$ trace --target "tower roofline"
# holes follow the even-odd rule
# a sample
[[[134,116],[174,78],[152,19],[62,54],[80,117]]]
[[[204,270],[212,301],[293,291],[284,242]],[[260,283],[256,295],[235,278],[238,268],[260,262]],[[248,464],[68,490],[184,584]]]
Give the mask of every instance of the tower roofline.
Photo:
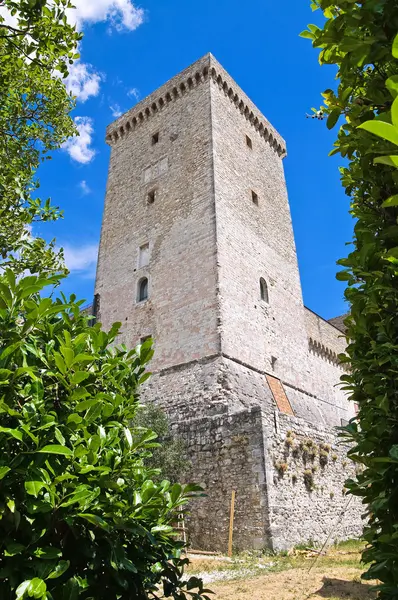
[[[166,109],[168,104],[177,100],[211,78],[224,92],[235,106],[258,132],[270,145],[280,157],[286,156],[286,144],[284,140],[249,98],[224,69],[211,53],[207,54],[179,73],[141,101],[109,125],[106,130],[106,140],[109,145],[114,145],[122,138],[130,133],[157,113]]]

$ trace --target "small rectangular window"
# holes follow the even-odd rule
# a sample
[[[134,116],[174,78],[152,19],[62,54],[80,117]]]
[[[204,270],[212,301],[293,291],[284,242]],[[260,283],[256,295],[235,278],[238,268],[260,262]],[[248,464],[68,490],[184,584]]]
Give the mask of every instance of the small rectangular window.
[[[258,205],[258,197],[257,193],[252,190],[251,194],[252,196],[252,200],[254,204]]]
[[[252,141],[250,137],[246,135],[246,143],[249,148],[252,149]]]
[[[158,132],[152,135],[152,145],[154,145],[158,143],[159,141],[159,132]]]
[[[156,196],[156,190],[152,190],[148,192],[147,198],[147,202],[148,204],[152,204],[155,202]]]
[[[141,268],[149,265],[149,243],[146,243],[139,248],[139,254],[138,267]]]

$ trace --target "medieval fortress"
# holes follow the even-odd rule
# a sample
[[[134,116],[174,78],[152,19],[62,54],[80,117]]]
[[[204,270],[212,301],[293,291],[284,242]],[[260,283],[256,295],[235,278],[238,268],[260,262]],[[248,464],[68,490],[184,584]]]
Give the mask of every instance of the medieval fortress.
[[[142,395],[165,408],[177,433],[186,439],[192,470],[188,478],[204,485],[207,496],[196,503],[188,531],[195,548],[226,551],[231,494],[235,489],[234,547],[284,549],[305,541],[323,542],[331,531],[333,540],[358,535],[361,531],[361,506],[345,497],[344,480],[355,471],[335,430],[354,416],[354,408],[337,384],[343,371],[338,359],[346,344],[339,328],[304,307],[282,160],[286,154],[286,143],[210,53],[155,91],[108,127],[106,140],[112,147],[96,279],[95,314],[106,329],[116,320],[124,323],[119,341],[132,347],[150,335],[154,338],[155,355],[150,368],[154,372]]]

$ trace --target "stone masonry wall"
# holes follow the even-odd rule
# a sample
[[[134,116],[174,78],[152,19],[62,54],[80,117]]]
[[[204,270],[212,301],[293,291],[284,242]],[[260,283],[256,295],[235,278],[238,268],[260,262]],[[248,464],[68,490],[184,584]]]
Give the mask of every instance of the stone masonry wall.
[[[239,88],[218,65],[222,80],[211,81],[217,233],[222,331],[221,336],[222,352],[258,369],[269,372],[303,389],[307,376],[306,369],[307,343],[300,281],[293,232],[281,157],[260,134],[254,123],[249,122],[233,101],[233,96],[228,93],[229,85],[241,95]],[[268,302],[260,298],[260,278],[264,278],[268,287]],[[252,196],[253,191],[257,196],[255,202]],[[250,137],[250,147],[246,141]]]
[[[186,522],[191,548],[226,552],[228,547],[228,538],[231,496],[232,490],[236,491],[233,547],[236,551],[252,548],[264,548],[270,545],[264,461],[264,453],[262,445],[262,427],[261,412],[259,407],[229,415],[224,415],[194,419],[180,423],[177,428],[178,435],[185,439],[188,447],[188,456],[192,463],[191,477],[205,488],[206,497],[193,502],[193,517]]]
[[[331,542],[360,536],[362,531],[361,515],[363,511],[359,499],[345,495],[344,481],[351,476],[355,476],[355,466],[346,456],[348,448],[337,438],[336,431],[331,427],[310,424],[302,419],[277,414],[274,424],[266,417],[263,422],[266,463],[266,477],[268,485],[269,516],[274,550],[282,550],[311,540],[318,544],[323,544],[331,532]]]
[[[156,354],[152,366],[154,370],[212,355],[219,350],[216,251],[211,132],[209,79],[206,73],[207,57],[174,79],[175,86],[169,88],[174,99],[167,100],[164,93],[164,106],[153,113],[150,103],[159,93],[141,102],[126,115],[130,118],[143,118],[134,130],[125,127],[112,147],[97,272],[96,292],[100,297],[100,320],[106,328],[114,321],[122,321],[123,327],[119,341],[134,347],[143,336],[152,335],[156,340]],[[139,282],[146,277],[149,282],[149,299],[138,303],[137,293]],[[139,247],[149,243],[149,263],[143,267],[139,265]],[[181,90],[180,85],[191,75],[193,88]],[[148,203],[148,192],[155,192],[154,202]],[[153,143],[153,134],[158,134],[158,141]],[[123,116],[116,123],[125,122],[127,117]]]
[[[156,401],[168,412],[176,432],[188,440],[192,467],[189,478],[196,481],[213,481],[211,499],[218,485],[225,490],[233,480],[237,490],[247,486],[247,473],[239,461],[247,462],[250,475],[252,457],[261,451],[266,466],[262,491],[269,514],[265,523],[263,537],[247,528],[245,520],[235,522],[235,538],[250,549],[262,539],[264,545],[279,550],[313,539],[316,543],[323,543],[347,501],[342,492],[345,480],[354,472],[354,466],[346,457],[347,448],[338,439],[334,425],[340,425],[340,419],[349,417],[346,411],[284,384],[284,388],[296,416],[285,415],[279,412],[264,375],[224,356],[216,356],[206,360],[157,373],[145,384],[142,401]],[[200,533],[210,509],[210,500],[206,500],[200,509],[195,506],[190,524],[194,546],[205,549],[225,549],[225,525],[229,511],[224,507],[223,526],[213,529],[214,522],[210,519],[211,526],[202,537]],[[342,522],[333,534],[332,540],[359,535],[362,527],[360,518],[361,508],[353,499]],[[240,456],[238,463],[232,467],[228,452],[219,452],[220,448],[227,448],[233,431],[240,436],[243,424],[249,437],[251,453]],[[301,449],[296,457],[293,448],[310,439],[318,453],[313,459],[303,456]],[[309,491],[304,482],[305,471],[315,467],[313,475],[315,489]],[[320,444],[330,444],[326,465],[322,466],[319,461]],[[257,415],[261,410],[261,423],[255,418],[252,429],[247,429],[248,415]],[[250,511],[247,502],[255,496],[250,492],[244,503],[246,513],[256,512],[257,499]],[[293,434],[294,443],[291,448],[286,441],[290,430]],[[277,466],[285,463],[288,469],[281,474]],[[197,442],[198,435],[206,449]],[[259,431],[264,438],[259,441]]]

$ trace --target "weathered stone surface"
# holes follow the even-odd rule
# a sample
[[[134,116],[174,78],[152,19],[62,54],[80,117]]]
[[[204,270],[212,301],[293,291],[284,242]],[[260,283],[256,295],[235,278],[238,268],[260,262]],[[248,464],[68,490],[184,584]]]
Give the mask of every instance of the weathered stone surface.
[[[234,544],[237,549],[266,546],[279,550],[310,539],[322,543],[348,502],[342,492],[344,480],[353,468],[345,457],[346,448],[337,444],[335,427],[354,416],[354,410],[337,384],[343,371],[338,359],[346,343],[337,329],[303,306],[297,259],[282,163],[286,151],[283,139],[212,56],[207,55],[157,90],[108,127],[107,138],[112,147],[96,284],[98,317],[107,328],[114,320],[124,323],[120,340],[131,347],[149,334],[155,338],[155,356],[151,365],[154,374],[143,390],[142,400],[158,402],[169,414],[176,432],[185,438],[192,466],[190,478],[205,484],[207,497],[194,505],[189,525],[191,544],[206,549],[226,550],[231,491],[236,490]],[[333,540],[360,533],[360,507],[353,499],[333,533]],[[149,299],[138,303],[138,287],[143,278],[148,278]],[[294,448],[309,442],[318,450],[312,458]],[[138,260],[144,246],[145,261]]]

